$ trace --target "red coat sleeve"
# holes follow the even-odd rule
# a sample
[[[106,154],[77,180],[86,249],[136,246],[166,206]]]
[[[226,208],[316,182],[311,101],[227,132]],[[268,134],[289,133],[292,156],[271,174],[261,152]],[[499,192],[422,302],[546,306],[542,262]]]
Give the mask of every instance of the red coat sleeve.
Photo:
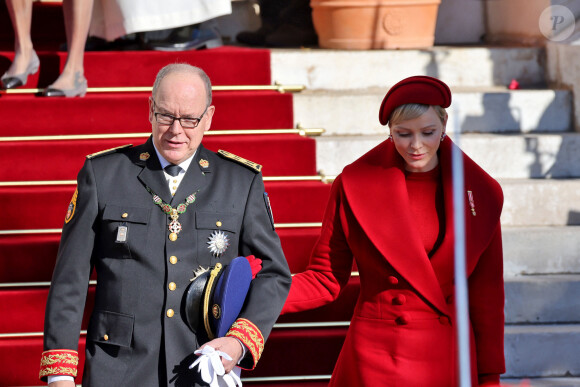
[[[475,341],[475,351],[477,358],[477,367],[480,383],[499,382],[499,374],[505,373],[504,344],[504,298],[503,261],[501,227],[499,222],[490,243],[481,256],[476,267],[469,277],[469,305],[470,315]]]
[[[282,314],[302,311],[319,307],[334,301],[338,296],[341,290],[347,283],[351,273],[353,257],[345,235],[345,229],[347,225],[344,212],[343,201],[344,197],[340,175],[335,181],[332,188],[330,197],[323,220],[321,234],[312,252],[307,270],[301,273],[294,275],[289,295],[283,308]]]

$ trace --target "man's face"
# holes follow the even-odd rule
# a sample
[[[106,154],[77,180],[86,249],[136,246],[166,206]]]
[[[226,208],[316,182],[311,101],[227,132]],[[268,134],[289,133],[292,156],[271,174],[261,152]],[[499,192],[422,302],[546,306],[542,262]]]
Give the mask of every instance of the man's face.
[[[206,109],[206,91],[203,81],[195,74],[176,72],[167,75],[162,81],[157,90],[156,94],[149,99],[149,120],[152,125],[153,141],[157,149],[166,160],[174,164],[179,164],[193,155],[201,142],[205,132],[209,130],[215,108],[211,106]],[[196,128],[184,129],[177,119],[171,125],[158,123],[155,117],[155,113],[161,113],[180,118],[198,118],[206,111]]]

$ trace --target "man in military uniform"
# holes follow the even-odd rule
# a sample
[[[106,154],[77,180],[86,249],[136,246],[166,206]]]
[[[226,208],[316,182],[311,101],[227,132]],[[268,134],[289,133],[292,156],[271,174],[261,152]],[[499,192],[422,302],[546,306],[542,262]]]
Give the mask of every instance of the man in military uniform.
[[[78,185],[66,215],[58,256],[46,309],[44,341],[40,377],[52,386],[73,386],[78,360],[77,347],[90,274],[94,266],[97,276],[95,303],[87,334],[83,386],[183,386],[204,385],[197,369],[188,366],[198,357],[192,353],[208,340],[203,331],[192,332],[185,322],[184,293],[198,266],[211,267],[219,263],[226,266],[234,257],[254,255],[262,261],[262,268],[252,281],[243,309],[225,336],[206,343],[232,357],[231,361],[221,358],[227,373],[237,365],[251,370],[260,357],[266,340],[286,298],[291,278],[274,226],[260,170],[260,166],[225,152],[219,154],[206,150],[201,144],[204,133],[209,130],[215,108],[211,103],[211,86],[208,76],[200,69],[184,64],[173,64],[162,69],[157,76],[149,102],[149,117],[152,127],[152,135],[145,144],[118,148],[89,156],[78,176]]]

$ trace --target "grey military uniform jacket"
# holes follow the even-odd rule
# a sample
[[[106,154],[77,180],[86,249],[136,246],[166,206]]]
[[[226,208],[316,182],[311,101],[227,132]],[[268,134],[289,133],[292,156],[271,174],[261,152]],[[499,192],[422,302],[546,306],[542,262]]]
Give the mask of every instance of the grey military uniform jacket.
[[[239,317],[254,326],[263,340],[255,346],[247,341],[250,349],[241,363],[244,368],[253,368],[284,303],[291,282],[289,270],[264,197],[264,184],[260,173],[209,151],[200,146],[174,197],[172,197],[150,138],[145,144],[88,159],[78,176],[78,193],[69,210],[64,228],[46,309],[44,351],[55,349],[77,349],[89,278],[94,267],[97,274],[95,305],[88,328],[83,386],[183,386],[202,385],[197,370],[187,368],[197,356],[192,353],[208,339],[200,332],[194,333],[186,326],[183,306],[184,292],[198,266],[212,266],[219,262],[225,264],[238,256],[254,255],[262,260],[263,267],[253,281],[245,304]],[[147,187],[174,208],[195,192],[196,199],[179,217],[182,228],[176,241],[170,241],[168,227],[170,219],[154,201]],[[209,238],[217,229],[228,236],[229,245],[224,253],[217,257],[210,251]],[[126,235],[119,237],[119,226],[126,226]]]

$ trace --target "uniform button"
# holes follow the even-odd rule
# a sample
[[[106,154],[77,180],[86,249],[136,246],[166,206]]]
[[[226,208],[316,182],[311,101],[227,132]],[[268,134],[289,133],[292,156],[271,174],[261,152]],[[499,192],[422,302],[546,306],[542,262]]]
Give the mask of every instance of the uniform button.
[[[398,294],[398,295],[394,297],[392,301],[394,305],[403,305],[406,301],[406,297],[402,294]]]
[[[453,302],[453,296],[451,295],[446,298],[446,303],[448,304],[452,304]]]
[[[173,317],[175,313],[173,309],[168,309],[166,313],[167,317],[171,318],[172,317]]]
[[[174,191],[177,190],[177,186],[173,186],[173,189]]]
[[[411,320],[409,315],[407,314],[403,314],[401,315],[395,319],[396,324],[399,325],[408,325]]]
[[[176,288],[176,284],[174,282],[170,282],[168,286],[169,290],[174,291]]]
[[[175,180],[173,180],[173,183],[176,184],[178,182],[175,178]]]
[[[442,325],[450,325],[450,321],[448,317],[446,316],[441,316],[440,315],[439,320]]]
[[[128,217],[128,213],[124,213],[120,216],[122,216],[122,218],[127,218]]]
[[[176,256],[171,256],[169,259],[170,263],[172,264],[176,264],[178,260]]]
[[[393,285],[397,285],[399,281],[396,277],[392,276],[389,276],[388,279],[389,283]]]
[[[222,222],[221,221],[217,221],[216,224],[217,227],[221,227],[222,226]]]
[[[104,340],[107,341],[109,340],[109,337],[106,333],[103,337]]]

